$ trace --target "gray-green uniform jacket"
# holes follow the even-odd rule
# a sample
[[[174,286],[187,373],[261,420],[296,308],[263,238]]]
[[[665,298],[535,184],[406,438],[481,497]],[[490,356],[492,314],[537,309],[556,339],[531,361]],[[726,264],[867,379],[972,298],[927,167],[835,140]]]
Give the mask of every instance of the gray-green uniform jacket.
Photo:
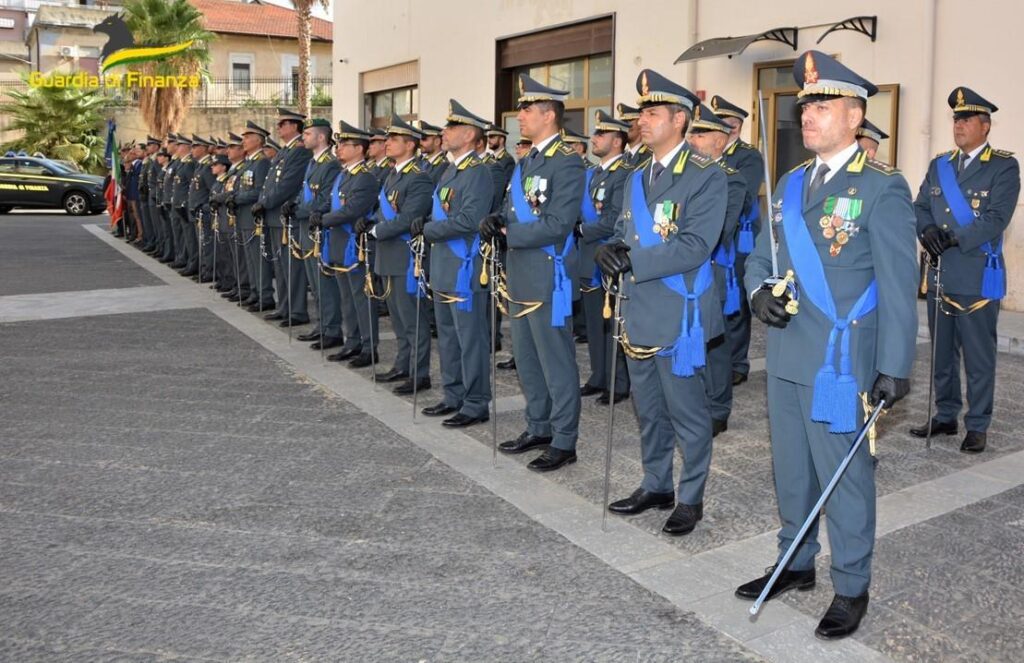
[[[580,277],[582,285],[588,287],[592,285],[590,281],[595,275],[595,254],[598,247],[615,233],[615,227],[621,213],[624,187],[631,170],[623,157],[619,157],[605,169],[600,166],[593,167],[589,188],[584,195],[589,197],[598,216],[595,221],[588,223],[584,217],[580,230],[581,238],[579,247],[580,257]]]
[[[266,178],[270,168],[270,160],[263,155],[262,150],[258,150],[247,156],[238,166],[232,194],[236,204],[236,219],[240,229],[251,230],[255,228],[255,220],[251,208],[258,200],[262,192]]]
[[[398,213],[391,222],[386,219],[382,210],[378,208],[375,215],[374,235],[377,239],[374,272],[384,276],[406,276],[411,254],[408,244],[410,226],[413,219],[429,215],[431,210],[431,196],[433,189],[430,177],[418,168],[418,159],[413,159],[402,167],[401,173],[392,167],[384,177],[383,194]],[[404,283],[395,283],[394,287],[406,287]]]
[[[300,246],[306,252],[313,247],[313,242],[308,233],[310,213],[314,212],[327,213],[330,209],[331,202],[330,198],[332,186],[340,168],[340,164],[328,148],[319,157],[310,161],[307,170],[303,185],[300,189],[296,199],[298,204],[295,215],[299,225],[298,230],[298,238]]]
[[[179,160],[179,165],[175,170],[173,176],[173,185],[172,204],[173,208],[180,210],[185,211],[189,198],[189,191],[191,183],[196,167],[196,162],[191,155],[187,155]]]
[[[295,199],[301,189],[307,166],[312,156],[311,152],[303,146],[301,136],[297,136],[280,150],[270,163],[259,200],[263,204],[265,221],[269,228],[282,228],[281,208],[286,201]]]

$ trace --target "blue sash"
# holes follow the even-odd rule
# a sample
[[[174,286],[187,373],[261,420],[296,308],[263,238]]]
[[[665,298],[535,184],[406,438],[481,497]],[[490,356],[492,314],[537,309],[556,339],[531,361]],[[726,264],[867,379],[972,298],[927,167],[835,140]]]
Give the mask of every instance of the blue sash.
[[[672,357],[672,374],[682,377],[694,376],[695,369],[704,367],[706,362],[704,333],[701,320],[700,298],[713,283],[713,270],[710,259],[701,265],[694,280],[692,293],[687,287],[684,275],[678,274],[660,278],[663,284],[684,299],[680,333],[673,345],[658,352],[658,356]],[[661,236],[654,229],[654,220],[647,204],[642,181],[643,169],[634,172],[632,181],[630,207],[634,225],[641,247],[657,246],[662,243]],[[692,323],[690,312],[691,306],[693,310]]]
[[[857,427],[858,384],[851,372],[850,345],[850,323],[874,310],[877,305],[877,282],[873,279],[854,304],[845,318],[840,318],[816,247],[807,228],[802,212],[803,184],[806,170],[801,168],[790,175],[782,201],[783,225],[787,247],[802,292],[833,324],[828,340],[824,361],[815,378],[811,417],[813,421],[830,424],[830,432],[838,434],[854,432]],[[835,371],[834,358],[837,339],[840,345],[839,372]]]
[[[410,251],[409,262],[406,273],[406,278],[405,289],[408,294],[424,297],[425,293],[421,292],[415,274],[415,268],[413,256]],[[385,194],[386,186],[382,186],[378,198],[379,208],[385,221],[390,222],[397,218],[398,213],[390,201]],[[411,235],[407,232],[401,234],[400,238],[407,242],[411,239]]]
[[[740,290],[735,268],[737,249],[735,242],[719,243],[713,256],[714,262],[725,269],[726,291],[725,302],[723,308],[723,313],[728,316],[740,311]]]
[[[313,167],[315,160],[311,160],[307,167],[303,180],[302,197],[302,203],[308,205],[313,200],[313,194],[308,182],[308,179]]]
[[[581,217],[584,224],[591,224],[596,222],[600,219],[600,214],[596,208],[590,193],[590,188],[595,170],[592,168],[587,170],[586,175],[584,192],[581,205]],[[595,269],[590,277],[589,282],[591,287],[598,287],[602,282],[600,268],[595,265]],[[598,243],[604,244],[608,240],[602,240]]]
[[[554,267],[553,285],[551,302],[552,307],[551,326],[556,327],[564,327],[566,318],[572,316],[572,287],[567,274],[564,261],[575,244],[573,235],[569,234],[565,241],[563,249],[561,253],[556,252],[554,244],[542,248],[553,259]],[[520,173],[520,163],[516,164],[512,177],[510,196],[513,211],[518,222],[523,224],[534,223],[536,219],[526,198]]]
[[[344,254],[342,267],[349,268],[355,266],[358,261],[358,250],[355,233],[350,231]],[[347,170],[343,167],[333,183],[331,194],[331,212],[338,212],[343,206],[340,195],[340,187],[347,174]],[[329,260],[330,252],[329,246],[330,242],[331,228],[325,228],[323,232],[323,242],[321,258],[324,265],[333,266]]]
[[[737,243],[737,252],[744,254],[751,254],[754,248],[754,224],[760,219],[760,212],[756,196],[748,211],[742,215],[739,221],[739,229]]]
[[[974,222],[974,214],[960,188],[954,171],[949,161],[945,158],[939,158],[936,163],[940,186],[944,197],[954,218],[960,227],[967,227]],[[986,299],[1001,300],[1005,295],[1005,272],[1002,256],[1002,237],[993,248],[992,242],[987,242],[981,247],[987,257],[981,288],[981,296]]]
[[[467,312],[472,311],[473,298],[472,285],[474,259],[480,248],[480,234],[474,233],[471,247],[467,249],[465,238],[458,237],[447,240],[446,245],[461,262],[457,274],[455,288],[455,294],[461,301],[456,302],[456,309]],[[441,221],[447,221],[448,217],[441,204],[438,194],[439,186],[432,195],[433,201],[432,220],[436,222]]]

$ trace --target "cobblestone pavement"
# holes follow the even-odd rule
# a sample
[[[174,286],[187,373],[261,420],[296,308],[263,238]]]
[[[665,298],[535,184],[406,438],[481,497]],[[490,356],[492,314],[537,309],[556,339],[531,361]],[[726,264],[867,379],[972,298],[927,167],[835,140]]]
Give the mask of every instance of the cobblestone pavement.
[[[411,402],[381,415],[359,398],[344,399],[319,374],[370,396],[368,372],[321,365],[317,354],[290,348],[263,321],[226,319],[224,302],[201,295],[199,285],[145,268],[150,259],[61,217],[21,216],[0,221],[0,247],[15,235],[26,245],[46,233],[63,239],[79,270],[55,271],[34,260],[4,261],[0,274],[15,274],[0,295],[0,321],[6,295],[165,285],[176,310],[91,308],[78,317],[0,324],[0,404],[0,660],[210,659],[309,660],[785,660],[1016,661],[1023,614],[1012,599],[1024,580],[1018,568],[1024,545],[1024,444],[1013,396],[1024,387],[1024,358],[1000,354],[995,420],[985,455],[962,455],[956,438],[940,438],[929,451],[905,430],[925,417],[927,346],[920,346],[913,395],[882,419],[878,461],[880,521],[871,608],[859,634],[844,643],[816,644],[809,632],[831,598],[827,553],[819,557],[819,588],[768,605],[757,622],[746,619],[747,605],[730,597],[735,580],[752,577],[773,561],[777,516],[770,469],[763,367],[736,391],[729,431],[717,438],[702,522],[691,535],[674,540],[660,534],[665,512],[613,520],[614,534],[574,530],[556,516],[525,510],[499,483],[558,498],[589,518],[600,513],[608,408],[584,399],[578,462],[565,470],[539,477],[518,466],[531,458],[501,458],[497,483],[440,462],[427,442],[436,423],[421,420],[418,428],[395,425],[411,415]],[[628,400],[617,407],[611,496],[627,495],[641,479],[636,421]],[[498,371],[499,439],[514,437],[524,428],[516,373]],[[466,458],[490,458],[490,427],[478,426],[457,437]],[[435,354],[435,388],[419,396],[421,408],[441,397]],[[389,367],[396,342],[384,340],[381,367]],[[751,357],[763,356],[763,334],[757,331]],[[606,539],[624,540],[624,549],[609,555]],[[587,374],[586,346],[578,346],[581,376]]]

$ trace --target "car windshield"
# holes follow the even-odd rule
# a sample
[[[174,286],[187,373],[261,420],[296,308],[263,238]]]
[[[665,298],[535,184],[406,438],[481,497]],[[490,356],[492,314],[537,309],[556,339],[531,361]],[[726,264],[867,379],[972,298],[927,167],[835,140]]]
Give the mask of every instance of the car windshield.
[[[77,172],[77,171],[63,162],[47,159],[38,159],[39,163],[46,166],[57,174],[67,174]]]

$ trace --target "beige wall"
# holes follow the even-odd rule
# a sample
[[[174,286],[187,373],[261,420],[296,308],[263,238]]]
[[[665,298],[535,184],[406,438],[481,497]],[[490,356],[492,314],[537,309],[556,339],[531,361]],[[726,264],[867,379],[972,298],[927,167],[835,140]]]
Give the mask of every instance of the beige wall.
[[[245,126],[246,120],[250,120],[267,129],[273,131],[276,124],[277,114],[274,108],[241,109],[237,108],[194,108],[188,114],[178,132],[190,135],[194,133],[204,137],[212,136],[226,138],[229,131],[237,133]],[[118,141],[145,140],[149,129],[136,109],[132,108],[120,112],[116,114]],[[330,112],[330,108],[314,107],[311,114],[315,117],[327,117]]]
[[[830,24],[852,16],[878,15],[878,41],[852,32],[835,32],[817,47],[814,43],[826,28],[801,29],[798,50],[816,48],[838,55],[843,62],[874,82],[901,84],[898,161],[915,195],[930,159],[937,153],[952,148],[950,111],[945,101],[952,87],[966,84],[1002,108],[994,117],[991,141],[995,147],[1024,153],[1024,132],[1014,130],[1024,125],[1024,87],[1014,84],[1019,58],[1018,28],[1024,21],[1024,5],[1014,0],[976,0],[969,5],[974,28],[964,36],[964,4],[955,0],[866,0],[825,3],[813,0],[750,1],[650,0],[641,3],[618,0],[446,0],[443,13],[435,3],[412,0],[383,0],[373,3],[335,3],[334,80],[334,120],[360,121],[362,112],[358,73],[410,60],[420,60],[420,117],[437,124],[446,112],[448,98],[453,96],[484,117],[493,116],[495,39],[611,13],[616,15],[614,101],[633,103],[638,69],[651,67],[696,90],[722,95],[738,104],[752,106],[753,64],[759,62],[792,58],[797,54],[785,45],[768,42],[753,44],[740,57],[703,60],[693,65],[672,65],[677,56],[693,43],[708,38],[751,34],[778,27]],[[1024,311],[1024,228],[1011,225],[1005,248],[1010,278],[1006,307]],[[460,14],[473,18],[460,22],[446,20]],[[951,47],[967,38],[975,46]],[[346,25],[360,25],[359,31],[345,30]]]

